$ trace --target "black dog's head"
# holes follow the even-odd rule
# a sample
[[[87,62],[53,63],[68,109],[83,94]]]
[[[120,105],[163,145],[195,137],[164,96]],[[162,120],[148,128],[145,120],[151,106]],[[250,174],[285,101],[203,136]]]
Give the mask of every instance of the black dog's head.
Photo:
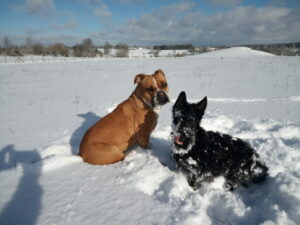
[[[172,136],[174,145],[179,149],[183,149],[187,150],[195,144],[196,136],[196,132],[200,125],[201,120],[204,114],[205,110],[207,106],[207,97],[203,98],[200,102],[192,104],[188,103],[187,101],[185,92],[181,92],[176,101],[173,107],[172,113],[173,115],[173,129]]]

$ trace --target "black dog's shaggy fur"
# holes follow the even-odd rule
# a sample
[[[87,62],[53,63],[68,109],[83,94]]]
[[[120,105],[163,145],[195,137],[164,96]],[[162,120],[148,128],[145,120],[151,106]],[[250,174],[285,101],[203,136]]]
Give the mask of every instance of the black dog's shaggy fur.
[[[260,182],[264,180],[268,173],[268,169],[260,159],[259,156],[251,146],[246,142],[240,139],[216,132],[208,131],[204,130],[200,125],[201,120],[207,105],[207,99],[206,97],[197,104],[190,104],[187,102],[185,92],[181,92],[176,102],[173,107],[173,117],[172,144],[173,156],[179,169],[187,175],[189,185],[196,190],[200,187],[203,182],[209,182],[218,176],[223,176],[225,179],[224,189],[228,190],[232,190],[240,185],[247,187],[251,184]]]

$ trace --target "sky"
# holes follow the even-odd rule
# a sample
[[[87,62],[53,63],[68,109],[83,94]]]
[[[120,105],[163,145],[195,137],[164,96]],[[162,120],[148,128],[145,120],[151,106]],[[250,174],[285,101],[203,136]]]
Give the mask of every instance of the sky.
[[[30,38],[33,42],[39,42],[44,44],[63,43],[70,46],[81,42],[86,38],[91,38],[96,45],[101,45],[107,42],[114,44],[121,42],[131,45],[147,46],[167,44],[192,44],[196,46],[207,45],[238,45],[300,42],[300,0],[192,0],[186,1],[176,0],[55,0],[0,0],[0,42],[2,46],[5,35],[16,45],[26,44],[26,39]]]

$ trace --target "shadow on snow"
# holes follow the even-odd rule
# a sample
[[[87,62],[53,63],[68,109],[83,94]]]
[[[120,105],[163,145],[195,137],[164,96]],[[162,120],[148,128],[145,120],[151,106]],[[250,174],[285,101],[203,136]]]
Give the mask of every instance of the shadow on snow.
[[[23,174],[18,184],[15,192],[12,197],[5,206],[0,214],[0,224],[6,225],[11,224],[17,224],[32,225],[36,224],[42,208],[42,201],[43,189],[39,183],[39,179],[41,174],[42,162],[36,163],[34,162],[40,161],[41,158],[39,154],[36,150],[16,150],[13,145],[8,145],[1,149],[0,154],[0,171],[9,170],[13,170],[17,165],[22,164]]]
[[[84,120],[81,125],[81,126],[76,129],[73,133],[70,139],[71,153],[71,154],[75,155],[79,153],[79,147],[82,139],[86,131],[94,124],[99,120],[102,118],[98,116],[94,113],[92,112],[88,112],[84,114],[78,114],[78,116],[83,118]]]

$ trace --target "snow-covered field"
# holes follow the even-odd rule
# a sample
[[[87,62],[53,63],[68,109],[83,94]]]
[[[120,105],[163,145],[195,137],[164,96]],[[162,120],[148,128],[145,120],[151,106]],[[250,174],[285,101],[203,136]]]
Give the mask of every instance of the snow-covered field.
[[[95,57],[71,57],[55,56],[51,56],[27,55],[19,57],[15,57],[0,55],[0,64],[6,64],[27,63],[40,63],[53,62],[51,63],[60,62],[67,62],[90,61],[95,60],[97,61],[101,59],[109,59],[114,58],[116,57],[117,49],[112,49],[110,54],[102,57],[99,56]],[[128,57],[131,58],[151,58],[155,57],[152,50],[150,49],[140,48],[138,49],[133,49],[129,50]],[[188,55],[192,54],[187,50],[161,50],[160,52],[159,50],[157,57],[176,57],[181,56]],[[101,49],[97,49],[103,52],[105,50]]]
[[[0,224],[37,224],[41,225],[78,224],[193,224],[265,224],[299,224],[300,218],[300,63],[299,57],[278,57],[244,48],[235,48],[205,54],[180,58],[125,59],[103,59],[79,61],[60,61],[40,63],[22,63],[0,64],[0,194]],[[188,185],[184,176],[176,171],[171,155],[169,135],[171,127],[171,107],[181,90],[185,90],[190,101],[197,101],[208,95],[208,108],[202,124],[206,129],[220,131],[249,141],[257,150],[269,168],[270,176],[265,183],[247,188],[240,188],[233,192],[226,192],[220,186],[220,180],[204,186],[194,192]],[[134,147],[124,161],[112,165],[102,166],[94,166],[84,163],[76,155],[82,135],[88,127],[110,111],[119,103],[128,97],[134,88],[133,79],[137,73],[151,73],[159,68],[163,69],[167,76],[173,102],[163,107],[160,113],[159,123],[151,138],[151,151]]]

